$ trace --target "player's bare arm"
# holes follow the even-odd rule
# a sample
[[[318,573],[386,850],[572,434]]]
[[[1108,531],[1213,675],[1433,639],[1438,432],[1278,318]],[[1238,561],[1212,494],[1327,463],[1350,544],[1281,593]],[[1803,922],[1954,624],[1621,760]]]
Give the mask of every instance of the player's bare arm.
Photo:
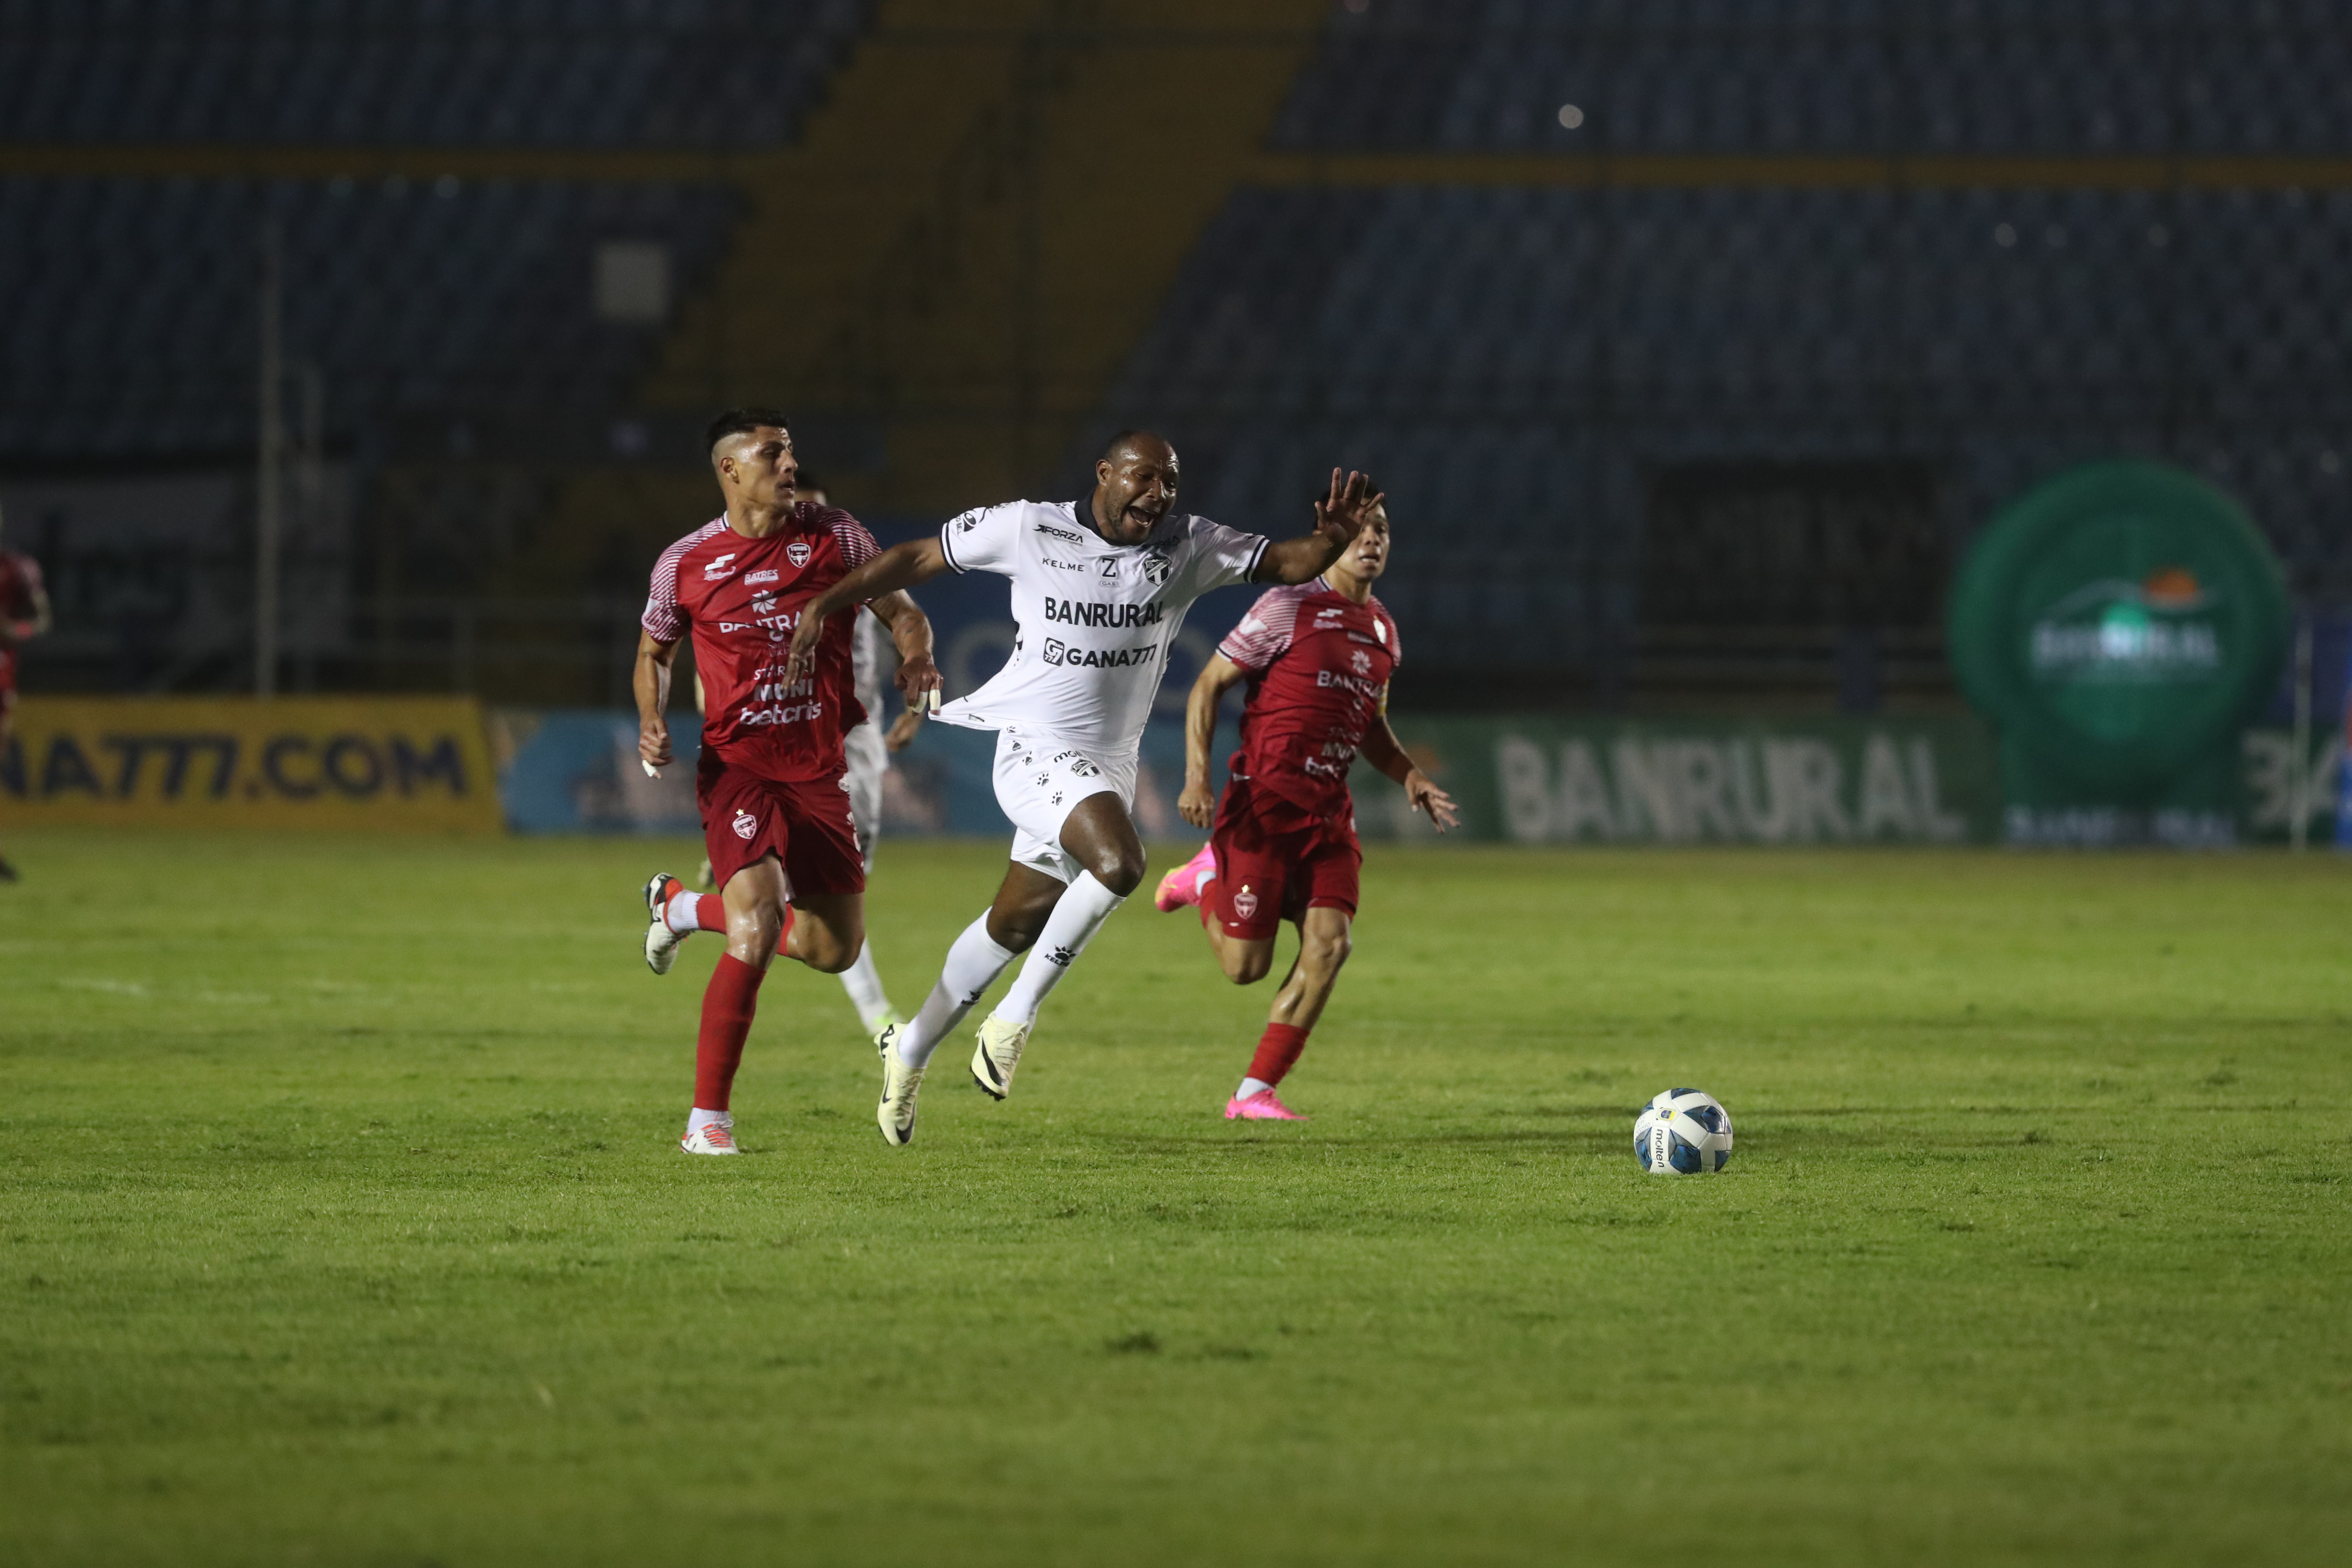
[[[942,679],[935,663],[933,630],[927,616],[902,589],[881,594],[868,606],[889,630],[900,661],[894,680],[906,700],[908,710],[891,729],[892,737],[910,721],[919,723],[924,710],[926,694],[941,689]],[[907,742],[901,739],[889,748],[896,751]]]
[[[1316,504],[1316,527],[1310,533],[1268,544],[1251,577],[1255,583],[1307,584],[1326,572],[1352,543],[1372,512],[1383,503],[1383,493],[1370,491],[1369,480],[1360,473],[1349,471],[1343,483],[1340,469],[1333,469],[1328,496]]]
[[[785,680],[793,684],[806,678],[814,662],[817,642],[826,620],[845,608],[895,594],[905,599],[903,590],[943,574],[951,568],[937,537],[925,537],[889,548],[838,581],[805,606],[788,650]],[[931,684],[920,689],[935,689],[938,685],[936,668],[930,667]],[[892,622],[894,639],[898,634],[897,624]],[[911,702],[915,691],[907,691]]]
[[[1384,714],[1367,727],[1360,754],[1379,771],[1405,788],[1412,807],[1427,815],[1441,834],[1459,825],[1458,810],[1451,795],[1437,786],[1411,759],[1399,742]]]
[[[632,679],[640,723],[639,750],[642,762],[656,768],[668,765],[675,759],[666,717],[678,642],[660,642],[642,630]]]
[[[1211,755],[1218,710],[1225,693],[1246,679],[1246,672],[1221,653],[1213,656],[1193,683],[1187,700],[1185,781],[1179,798],[1179,815],[1190,825],[1205,830],[1213,826],[1216,797],[1210,784]]]

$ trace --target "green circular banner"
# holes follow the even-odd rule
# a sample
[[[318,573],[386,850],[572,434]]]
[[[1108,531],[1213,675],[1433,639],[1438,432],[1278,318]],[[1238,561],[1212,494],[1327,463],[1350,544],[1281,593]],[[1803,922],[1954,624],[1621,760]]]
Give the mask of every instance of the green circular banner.
[[[2281,569],[2267,543],[2234,500],[2189,473],[2152,463],[2110,462],[2078,468],[2038,487],[2001,510],[1974,545],[1952,590],[1948,624],[1950,657],[1963,691],[2016,743],[2053,773],[2085,790],[2128,799],[2155,789],[2234,741],[2238,729],[2273,688],[2289,633],[2289,611]]]

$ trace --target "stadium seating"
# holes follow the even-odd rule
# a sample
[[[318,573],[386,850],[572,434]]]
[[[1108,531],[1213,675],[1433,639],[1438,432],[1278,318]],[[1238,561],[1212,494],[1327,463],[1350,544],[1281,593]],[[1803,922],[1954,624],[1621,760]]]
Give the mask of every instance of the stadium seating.
[[[1273,137],[1284,148],[1864,153],[2339,153],[2352,149],[2352,93],[2340,8],[2323,0],[1691,0],[1678,5],[1641,0],[1366,0],[1335,6],[1323,48],[1295,85]]]
[[[1648,469],[1708,460],[1924,460],[1942,474],[1946,523],[1956,542],[2024,486],[2074,462],[2124,454],[2166,456],[2208,473],[2247,502],[2309,593],[2350,593],[2352,276],[2352,193],[1774,189],[1404,188],[1241,191],[1210,228],[1072,461],[1071,485],[1102,432],[1126,423],[1160,423],[1180,438],[1202,479],[1191,500],[1211,515],[1270,529],[1301,522],[1306,494],[1332,461],[1369,467],[1396,497],[1401,574],[1390,596],[1423,636],[1423,654],[1456,666],[1604,642],[1625,616]]]
[[[463,5],[405,0],[10,0],[0,7],[0,142],[456,145],[731,149],[772,146],[793,140],[829,75],[870,19],[871,0],[467,0]]]
[[[303,183],[0,177],[0,452],[19,462],[118,449],[125,436],[152,455],[233,451],[250,445],[257,352],[257,280],[263,224],[274,220],[282,235],[285,353],[289,364],[315,364],[322,379],[331,434],[419,413],[448,417],[514,408],[569,411],[594,419],[622,404],[659,342],[660,325],[600,321],[591,308],[593,250],[604,239],[654,240],[668,247],[675,277],[688,285],[708,269],[730,226],[735,197],[725,186],[498,181],[354,181],[349,177]]]

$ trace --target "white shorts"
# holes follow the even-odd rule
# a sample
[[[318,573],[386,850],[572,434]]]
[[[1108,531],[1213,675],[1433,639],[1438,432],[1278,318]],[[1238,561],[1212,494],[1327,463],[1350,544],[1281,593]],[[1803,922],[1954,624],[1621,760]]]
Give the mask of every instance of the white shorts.
[[[1007,730],[1000,731],[992,775],[997,803],[1016,827],[1009,858],[1069,884],[1085,869],[1060,847],[1060,831],[1070,814],[1081,801],[1106,791],[1114,793],[1131,810],[1138,773],[1137,755],[1118,758],[1089,754],[1049,736]]]
[[[871,720],[849,731],[844,740],[846,766],[845,780],[858,842],[866,872],[871,875],[881,825],[883,791],[882,775],[887,765],[887,755],[881,728]]]

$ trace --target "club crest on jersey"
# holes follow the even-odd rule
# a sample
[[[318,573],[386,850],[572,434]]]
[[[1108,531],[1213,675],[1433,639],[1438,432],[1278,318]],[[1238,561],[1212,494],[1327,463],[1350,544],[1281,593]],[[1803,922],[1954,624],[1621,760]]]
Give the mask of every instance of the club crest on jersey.
[[[732,820],[732,828],[738,838],[749,841],[757,832],[757,818],[748,811],[739,809]]]
[[[812,547],[804,542],[794,542],[787,545],[785,552],[788,561],[796,568],[805,567],[813,554]]]
[[[1161,551],[1154,549],[1145,553],[1143,568],[1146,578],[1154,587],[1165,584],[1172,574],[1172,563]]]
[[[731,563],[736,559],[736,552],[730,552],[716,557],[705,564],[703,575],[706,581],[717,580],[731,574],[733,569]]]
[[[1233,907],[1244,921],[1253,919],[1259,906],[1258,897],[1245,886],[1232,897]]]
[[[1115,557],[1103,560],[1099,574],[1106,579],[1115,579],[1118,574],[1118,563]]]

